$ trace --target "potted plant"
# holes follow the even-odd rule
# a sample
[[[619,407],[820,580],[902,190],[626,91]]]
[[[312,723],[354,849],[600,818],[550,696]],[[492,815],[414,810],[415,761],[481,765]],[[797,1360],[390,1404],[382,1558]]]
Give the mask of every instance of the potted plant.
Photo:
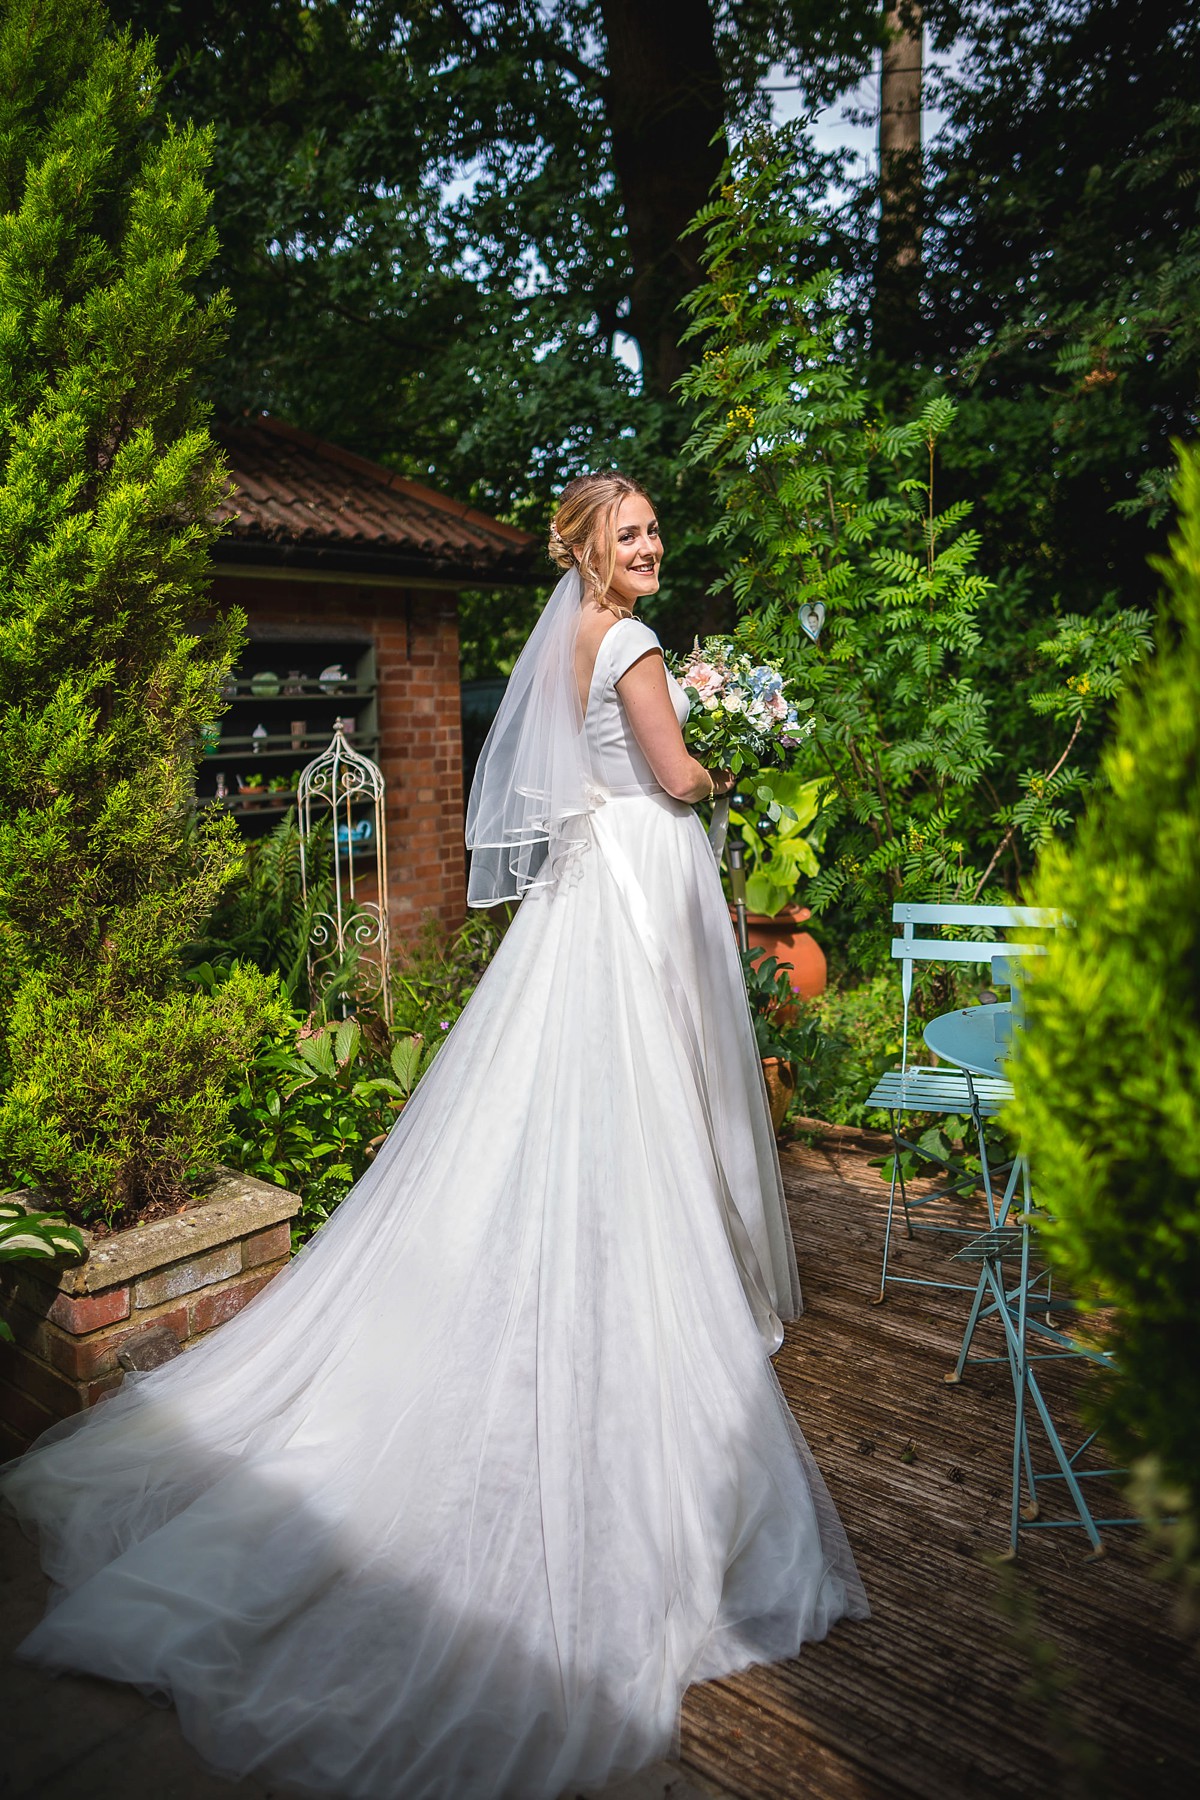
[[[794,1098],[806,1104],[815,1098],[821,1083],[821,1065],[827,1041],[816,1019],[798,1017],[791,977],[791,968],[760,948],[752,948],[743,957],[748,999],[767,1091],[772,1123],[778,1133]]]
[[[244,807],[258,807],[264,799],[264,777],[260,772],[246,777],[237,775],[238,792]]]
[[[745,847],[747,923],[750,946],[771,953],[780,969],[788,971],[791,995],[805,1000],[824,992],[827,980],[826,958],[818,943],[803,927],[811,913],[795,902],[800,882],[818,872],[819,827],[813,828],[820,809],[821,780],[807,779],[787,770],[764,770],[742,787],[761,810],[752,816],[747,812],[731,811],[730,826],[740,834]]]

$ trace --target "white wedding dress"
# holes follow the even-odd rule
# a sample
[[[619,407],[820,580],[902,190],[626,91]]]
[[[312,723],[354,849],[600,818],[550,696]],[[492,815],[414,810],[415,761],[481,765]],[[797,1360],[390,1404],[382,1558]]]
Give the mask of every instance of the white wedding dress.
[[[302,1790],[363,1800],[543,1800],[610,1779],[670,1751],[685,1686],[757,1661],[785,1658],[867,1604],[845,1537],[767,1360],[800,1297],[752,1024],[713,854],[697,815],[659,789],[626,724],[615,680],[657,640],[633,619],[603,637],[584,724],[594,791],[584,847],[557,885],[529,894],[467,1008],[371,1168],[316,1239],[245,1311],[190,1352],[53,1431],[4,1475],[6,1501],[39,1537],[59,1597],[21,1652],[46,1668],[88,1671],[169,1695],[201,1756],[225,1773],[262,1772]]]

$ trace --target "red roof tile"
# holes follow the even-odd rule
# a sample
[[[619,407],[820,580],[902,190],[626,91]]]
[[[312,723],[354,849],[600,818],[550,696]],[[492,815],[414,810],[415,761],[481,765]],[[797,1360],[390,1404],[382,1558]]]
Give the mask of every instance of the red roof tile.
[[[420,484],[273,418],[261,417],[250,423],[218,428],[215,432],[229,461],[234,489],[217,511],[228,524],[216,552],[222,560],[301,562],[342,570],[372,570],[445,579],[519,581],[538,578],[535,538]]]

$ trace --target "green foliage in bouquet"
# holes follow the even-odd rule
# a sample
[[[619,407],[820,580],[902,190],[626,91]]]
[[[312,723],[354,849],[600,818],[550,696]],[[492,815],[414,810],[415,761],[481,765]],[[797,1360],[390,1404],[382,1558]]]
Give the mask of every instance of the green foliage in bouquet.
[[[185,989],[178,952],[196,932],[238,863],[232,824],[218,819],[190,829],[199,740],[222,709],[220,687],[237,644],[238,619],[196,636],[223,477],[193,378],[221,342],[226,303],[195,298],[214,252],[206,185],[208,135],[156,126],[157,77],[149,44],[111,33],[97,0],[11,0],[0,24],[0,776],[0,976],[8,1081],[0,1107],[0,1162],[10,1176],[48,1190],[80,1215],[122,1219],[183,1195],[195,1171],[213,1160],[225,1131],[222,1092],[277,1004],[271,981],[244,971],[213,995]]]
[[[1117,1372],[1102,1385],[1100,1416],[1116,1453],[1152,1458],[1168,1485],[1182,1490],[1181,1513],[1195,1521],[1200,1495],[1200,1308],[1200,803],[1200,455],[1185,453],[1178,482],[1179,523],[1170,558],[1159,565],[1168,583],[1157,635],[1158,653],[1139,685],[1118,703],[1115,739],[1101,766],[1105,782],[1080,826],[1073,849],[1053,848],[1039,871],[1036,901],[1066,909],[1075,927],[1061,935],[1029,985],[1029,1028],[1018,1047],[1011,1121],[1029,1146],[1037,1187],[1054,1219],[1048,1238],[1052,1259],[1080,1295],[1097,1295],[1116,1309],[1111,1347]]]
[[[980,546],[966,499],[943,505],[937,483],[937,446],[954,425],[955,405],[936,393],[899,422],[882,416],[845,353],[845,323],[832,305],[832,276],[815,271],[814,226],[794,211],[788,134],[766,133],[745,139],[727,164],[718,195],[699,217],[706,279],[690,298],[690,334],[704,340],[703,356],[679,385],[699,410],[687,455],[711,471],[721,511],[712,535],[727,564],[717,587],[730,586],[743,617],[736,637],[754,658],[775,663],[796,692],[815,701],[815,729],[798,754],[805,773],[824,776],[828,854],[804,897],[814,911],[838,905],[882,942],[878,924],[895,898],[976,900],[1005,878],[1014,886],[1030,853],[1068,823],[1083,780],[1075,755],[1148,640],[1148,615],[1129,611],[1087,620],[1063,617],[1039,647],[1049,678],[1030,706],[1053,723],[1049,760],[1006,777],[996,765],[981,620],[992,586],[975,564]]]
[[[728,766],[736,776],[744,770],[788,765],[812,721],[802,720],[786,693],[784,677],[769,665],[759,664],[730,638],[717,635],[696,642],[686,654],[669,658],[670,669],[687,694],[691,709],[683,728],[686,746],[697,759],[708,765]]]

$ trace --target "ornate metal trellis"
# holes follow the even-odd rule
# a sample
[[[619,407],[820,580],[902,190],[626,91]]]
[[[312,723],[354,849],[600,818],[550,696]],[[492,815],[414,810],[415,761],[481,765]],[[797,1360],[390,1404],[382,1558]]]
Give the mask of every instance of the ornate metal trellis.
[[[331,909],[315,913],[310,927],[308,969],[311,992],[316,996],[341,972],[348,957],[357,955],[356,999],[377,1002],[389,1025],[392,1017],[389,928],[387,905],[388,882],[384,777],[375,763],[350,747],[339,718],[329,747],[304,768],[298,786],[302,891],[307,906],[311,878],[309,845],[314,831],[329,811],[333,888]]]

